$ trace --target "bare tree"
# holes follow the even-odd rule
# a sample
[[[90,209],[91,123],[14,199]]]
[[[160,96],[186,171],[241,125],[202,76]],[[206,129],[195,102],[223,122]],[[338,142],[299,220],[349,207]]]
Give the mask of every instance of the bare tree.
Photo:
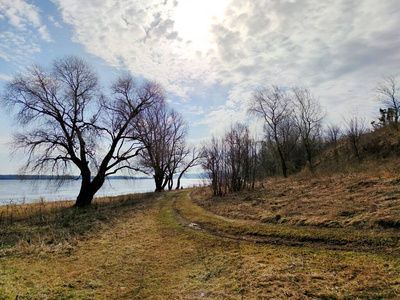
[[[317,152],[321,138],[322,119],[326,116],[319,102],[310,91],[308,87],[295,87],[292,89],[293,93],[293,97],[295,108],[295,115],[296,125],[301,138],[301,141],[306,153],[307,159],[310,169],[313,169],[313,159]]]
[[[334,157],[336,161],[339,159],[339,155],[337,147],[338,146],[338,142],[342,134],[342,131],[339,125],[333,124],[329,124],[326,131],[327,137],[327,143],[333,146],[334,150]]]
[[[49,172],[60,174],[71,172],[75,166],[80,171],[81,187],[74,206],[80,207],[90,205],[94,196],[104,183],[106,177],[123,169],[137,169],[131,163],[131,159],[140,153],[141,148],[131,128],[139,113],[158,102],[162,101],[164,97],[161,88],[156,84],[148,82],[138,86],[130,75],[121,76],[111,87],[112,97],[105,97],[100,91],[97,75],[85,61],[72,55],[53,62],[52,67],[48,69],[38,66],[31,67],[22,74],[15,76],[11,82],[7,84],[3,99],[10,109],[17,107],[16,122],[25,128],[23,133],[15,134],[15,148],[24,150],[28,158],[24,170],[39,173]]]
[[[328,144],[331,144],[336,145],[342,134],[342,131],[339,125],[335,124],[331,124],[327,126],[326,134],[327,132],[327,140]]]
[[[211,185],[213,192],[214,196],[223,196],[227,192],[226,175],[225,163],[226,157],[226,150],[224,144],[220,138],[213,137],[209,145],[203,147],[201,157],[202,157],[201,164],[203,168],[207,172],[209,177],[211,180]]]
[[[378,98],[380,102],[387,106],[387,109],[382,110],[381,112],[383,119],[383,123],[387,122],[392,125],[397,131],[399,128],[398,121],[399,123],[400,103],[400,85],[396,77],[392,76],[386,76],[383,80],[378,86],[376,90],[378,95]]]
[[[253,158],[254,142],[250,137],[249,131],[248,127],[237,122],[226,134],[224,140],[227,151],[226,161],[227,171],[226,173],[228,177],[229,190],[235,192],[243,189],[253,182]]]
[[[283,176],[287,178],[288,170],[287,161],[292,150],[294,149],[295,143],[293,143],[293,139],[297,139],[296,126],[295,128],[293,113],[293,109],[290,97],[281,89],[275,85],[270,86],[254,93],[250,104],[249,113],[262,118],[265,122],[265,127],[267,134],[277,153],[280,161]]]
[[[345,136],[349,143],[353,151],[355,156],[360,160],[362,159],[361,150],[361,143],[363,135],[366,133],[367,129],[366,123],[364,118],[359,116],[355,113],[354,112],[351,116],[344,120],[346,125],[346,129]]]
[[[250,187],[254,187],[256,162],[256,144],[250,136],[247,126],[238,123],[232,126],[222,139],[213,138],[210,144],[204,147],[202,157],[202,166],[208,173],[210,178],[213,191],[215,196],[221,196],[229,192],[236,192]]]
[[[157,105],[143,111],[140,116],[140,121],[136,123],[134,129],[145,149],[140,155],[140,162],[141,170],[145,173],[153,176],[156,187],[155,191],[159,192],[164,190],[169,182],[171,189],[173,182],[173,176],[188,153],[185,141],[187,133],[187,125],[182,116],[173,110],[167,108],[165,103],[158,103]]]
[[[183,176],[187,171],[189,169],[200,164],[201,152],[200,152],[194,147],[189,147],[187,151],[187,155],[184,156],[182,162],[180,169],[179,175],[177,181],[176,189],[180,189],[181,185],[181,180]]]

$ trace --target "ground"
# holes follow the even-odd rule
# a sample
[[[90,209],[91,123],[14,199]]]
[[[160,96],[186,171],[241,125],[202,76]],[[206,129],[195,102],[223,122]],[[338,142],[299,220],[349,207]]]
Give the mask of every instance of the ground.
[[[136,195],[97,200],[93,207],[81,211],[70,207],[70,203],[56,204],[39,203],[35,206],[11,207],[0,211],[2,232],[0,256],[0,299],[276,299],[391,299],[400,298],[400,286],[399,233],[391,231],[371,234],[351,228],[338,234],[343,238],[338,239],[337,228],[312,228],[251,220],[233,219],[232,215],[220,216],[194,203],[195,195],[208,194],[202,190],[183,190],[158,194]]]

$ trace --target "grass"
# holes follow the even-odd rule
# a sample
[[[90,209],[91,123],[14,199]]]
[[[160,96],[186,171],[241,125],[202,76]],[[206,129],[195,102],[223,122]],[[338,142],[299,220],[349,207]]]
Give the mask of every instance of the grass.
[[[287,179],[277,178],[268,179],[263,182],[263,187],[259,187],[252,191],[234,194],[220,198],[212,197],[211,193],[203,193],[198,197],[194,194],[194,200],[198,205],[219,215],[234,219],[250,220],[262,223],[277,224],[283,224],[291,226],[309,226],[323,228],[345,228],[365,230],[370,229],[381,231],[387,229],[397,232],[400,226],[400,171],[386,163],[385,167],[370,167],[375,171],[366,171],[336,174],[331,176],[317,175],[312,177],[300,176],[293,176]],[[393,166],[400,165],[397,161],[393,161]]]
[[[187,191],[176,191],[160,194],[134,195],[97,200],[93,207],[81,211],[66,207],[69,203],[51,208],[52,204],[45,203],[41,219],[39,207],[26,210],[21,207],[21,215],[14,211],[13,222],[8,218],[7,225],[2,226],[2,235],[7,230],[7,238],[3,239],[0,260],[0,299],[53,299],[275,299],[392,299],[400,297],[400,262],[396,256],[382,252],[336,251],[323,246],[317,247],[310,243],[294,247],[283,244],[271,245],[267,243],[256,243],[217,236],[206,230],[194,230],[176,215],[176,209],[184,216],[187,222],[206,220],[215,226],[223,227],[232,222],[216,217],[198,206],[193,204],[187,196]],[[61,228],[65,230],[51,243],[42,243],[52,239],[54,232]],[[26,245],[24,233],[30,230],[30,242]],[[238,220],[234,228],[247,225]]]
[[[349,228],[340,229],[336,228],[334,229],[306,226],[291,226],[279,224],[266,224],[259,222],[243,220],[231,219],[214,214],[205,210],[191,201],[190,197],[182,198],[176,203],[176,209],[183,218],[199,225],[206,230],[218,235],[242,239],[259,243],[278,244],[282,244],[296,246],[304,246],[311,245],[314,247],[360,251],[379,252],[384,252],[396,256],[400,256],[400,233],[391,231],[361,230],[356,230]],[[197,190],[192,193],[197,198],[204,194],[204,190]]]
[[[42,199],[33,204],[13,205],[0,206],[0,225],[1,233],[0,238],[1,254],[7,251],[35,251],[48,248],[50,252],[52,248],[69,248],[87,235],[95,232],[104,227],[112,226],[115,218],[121,218],[126,206],[136,205],[139,200],[144,203],[143,199],[149,198],[151,194],[143,194],[139,195],[129,195],[117,197],[101,198],[96,198],[92,206],[84,209],[77,209],[72,207],[73,201],[45,202]]]

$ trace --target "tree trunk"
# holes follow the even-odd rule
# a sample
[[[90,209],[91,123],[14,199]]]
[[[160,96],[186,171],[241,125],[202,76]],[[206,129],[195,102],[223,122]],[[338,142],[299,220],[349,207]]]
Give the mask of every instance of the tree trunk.
[[[162,190],[166,190],[165,189],[169,183],[170,179],[170,176],[166,176],[162,185]]]
[[[183,174],[183,171],[179,176],[177,180],[176,190],[179,190],[180,188],[180,181]]]
[[[156,185],[155,192],[162,192],[163,190],[162,186],[162,182],[156,180],[155,183]]]
[[[173,179],[172,174],[169,178],[168,183],[168,190],[172,190],[173,184]]]
[[[278,151],[281,162],[283,176],[286,178],[287,178],[287,167],[285,159],[282,152],[280,148],[278,146]]]
[[[156,185],[155,192],[162,192],[164,190],[163,181],[163,176],[160,176],[154,175],[155,185]]]
[[[80,192],[74,205],[76,207],[84,207],[89,206],[92,202],[94,196],[104,183],[105,177],[100,175],[101,176],[97,175],[93,180],[94,181],[90,181],[90,174],[88,180],[87,176],[83,176]]]
[[[74,205],[76,207],[84,207],[89,206],[92,202],[94,196],[97,191],[96,189],[96,191],[90,187],[81,187],[80,193],[79,194]]]
[[[312,172],[314,168],[312,160],[313,158],[311,146],[309,144],[305,143],[306,152],[307,158],[307,160],[309,164],[309,168]]]

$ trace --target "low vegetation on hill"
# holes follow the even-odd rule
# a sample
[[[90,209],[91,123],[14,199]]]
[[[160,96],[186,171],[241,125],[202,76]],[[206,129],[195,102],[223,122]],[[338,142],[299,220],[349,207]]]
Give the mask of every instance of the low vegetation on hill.
[[[395,229],[400,228],[400,186],[399,159],[370,163],[370,171],[356,171],[354,167],[351,172],[340,173],[328,175],[315,175],[311,177],[305,172],[287,179],[274,177],[263,181],[261,185],[257,185],[254,189],[237,193],[233,193],[221,198],[213,197],[210,190],[199,190],[194,193],[195,202],[205,208],[219,215],[237,219],[257,221],[263,223],[268,223],[301,226],[312,226],[334,228],[377,229],[381,230],[390,228]]]

